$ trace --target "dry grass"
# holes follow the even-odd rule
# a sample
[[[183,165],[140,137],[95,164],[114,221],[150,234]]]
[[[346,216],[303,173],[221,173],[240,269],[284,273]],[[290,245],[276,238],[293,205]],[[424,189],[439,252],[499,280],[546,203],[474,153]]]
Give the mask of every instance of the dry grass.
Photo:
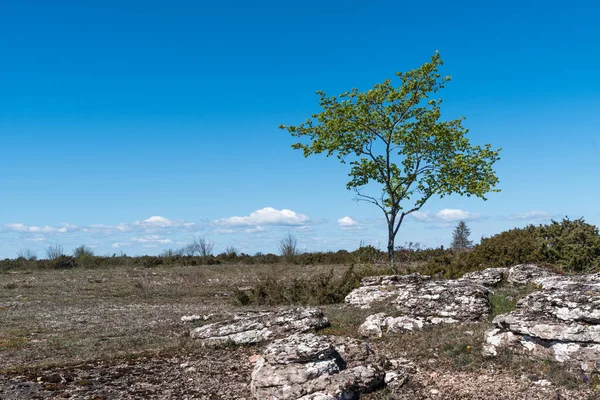
[[[234,311],[231,288],[250,286],[269,276],[277,276],[284,280],[293,277],[305,278],[328,271],[332,266],[308,266],[282,265],[230,265],[142,269],[127,268],[52,270],[23,270],[0,273],[0,338],[0,370],[26,365],[35,366],[75,362],[179,347],[186,343],[189,327],[180,322],[180,316],[191,314],[224,314]],[[341,275],[347,267],[333,266],[335,273]]]
[[[75,364],[88,361],[135,357],[145,354],[191,354],[203,350],[188,336],[189,326],[180,321],[181,316],[192,314],[215,314],[217,320],[244,307],[235,306],[234,289],[252,286],[268,277],[276,277],[283,282],[293,279],[306,279],[326,273],[332,268],[336,277],[342,277],[348,266],[305,266],[281,264],[277,265],[233,265],[140,269],[130,268],[12,271],[0,274],[0,374],[18,370]],[[531,380],[547,379],[564,388],[584,388],[599,383],[594,375],[583,378],[560,364],[531,360],[521,356],[506,354],[493,358],[482,357],[483,332],[491,327],[490,322],[463,326],[446,325],[429,327],[419,332],[390,335],[369,341],[374,350],[391,358],[407,358],[418,363],[423,374],[435,371],[444,375],[484,376],[498,373],[517,379],[524,376]],[[334,304],[322,306],[332,325],[322,333],[344,336],[358,337],[357,329],[367,316],[383,310],[376,308],[364,310]],[[517,299],[528,291],[518,289],[497,290],[496,312],[513,307]],[[366,398],[381,399],[398,397],[384,391]],[[230,353],[220,349],[220,358]]]

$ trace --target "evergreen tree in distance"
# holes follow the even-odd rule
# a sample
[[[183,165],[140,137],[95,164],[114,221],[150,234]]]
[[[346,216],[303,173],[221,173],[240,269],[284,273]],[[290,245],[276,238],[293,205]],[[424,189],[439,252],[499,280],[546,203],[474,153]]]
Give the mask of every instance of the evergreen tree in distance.
[[[450,247],[454,250],[459,250],[459,251],[468,249],[472,247],[472,242],[469,238],[471,232],[467,225],[464,221],[460,221],[455,228],[453,232],[453,239]]]

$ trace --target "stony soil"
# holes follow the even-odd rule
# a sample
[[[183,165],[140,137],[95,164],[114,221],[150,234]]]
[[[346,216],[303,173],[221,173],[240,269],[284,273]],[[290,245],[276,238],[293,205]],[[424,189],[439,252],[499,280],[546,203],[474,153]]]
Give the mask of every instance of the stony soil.
[[[250,399],[250,375],[261,346],[203,347],[188,337],[189,330],[197,324],[181,323],[180,316],[193,314],[215,314],[210,321],[218,320],[237,310],[229,294],[232,286],[250,285],[260,276],[300,276],[313,273],[305,267],[278,266],[219,267],[137,270],[127,269],[55,271],[16,271],[0,274],[0,399]],[[371,341],[370,345],[376,352],[393,358],[404,357],[414,360],[418,370],[401,392],[393,393],[385,390],[361,397],[370,399],[600,399],[596,376],[577,376],[558,364],[543,363],[511,356],[491,360],[480,355],[484,331],[492,325],[486,322],[462,327],[436,327],[412,334],[393,336]],[[365,318],[364,312],[335,305],[322,308],[333,324],[323,333],[357,337],[356,329]],[[552,386],[542,387],[533,383],[542,379],[550,380]]]

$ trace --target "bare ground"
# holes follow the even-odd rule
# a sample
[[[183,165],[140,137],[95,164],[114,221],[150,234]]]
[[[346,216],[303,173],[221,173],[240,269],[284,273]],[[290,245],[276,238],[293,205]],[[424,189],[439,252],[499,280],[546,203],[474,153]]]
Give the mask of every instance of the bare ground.
[[[250,399],[251,356],[260,353],[260,347],[204,348],[187,336],[192,325],[180,322],[181,316],[190,314],[213,315],[211,320],[217,320],[239,309],[231,298],[232,288],[252,285],[261,277],[276,276],[282,279],[311,275],[331,268],[327,266],[310,267],[277,265],[273,266],[214,266],[141,269],[123,268],[91,270],[79,269],[64,271],[12,271],[0,274],[0,399],[56,399],[60,398],[99,399]],[[371,341],[370,345],[378,353],[391,358],[404,357],[414,361],[418,369],[407,386],[399,393],[382,391],[362,397],[371,399],[600,399],[597,377],[583,375],[560,364],[532,360],[507,354],[491,360],[481,356],[482,334],[490,325],[483,323],[462,327],[447,326],[431,328],[415,334],[398,335]],[[368,312],[331,305],[322,307],[333,324],[324,333],[352,336]],[[543,378],[553,383],[545,388],[533,383]],[[345,267],[336,267],[340,273]]]

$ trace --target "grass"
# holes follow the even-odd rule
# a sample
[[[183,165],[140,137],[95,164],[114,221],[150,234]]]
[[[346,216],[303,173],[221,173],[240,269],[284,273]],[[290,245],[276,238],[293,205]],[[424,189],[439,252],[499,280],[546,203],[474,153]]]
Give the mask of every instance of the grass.
[[[247,307],[233,306],[232,289],[252,286],[272,275],[284,280],[295,278],[309,280],[313,276],[333,271],[333,277],[342,277],[348,266],[305,266],[280,264],[276,265],[229,265],[141,268],[134,267],[54,270],[15,270],[0,273],[0,289],[0,371],[20,365],[41,366],[49,364],[77,362],[178,347],[187,342],[188,332],[192,325],[181,323],[180,316],[194,314],[215,314],[224,316]]]
[[[539,289],[532,285],[524,286],[519,286],[505,285],[494,289],[490,296],[491,314],[491,319],[501,314],[507,313],[514,310],[516,307],[518,300],[527,295]]]

